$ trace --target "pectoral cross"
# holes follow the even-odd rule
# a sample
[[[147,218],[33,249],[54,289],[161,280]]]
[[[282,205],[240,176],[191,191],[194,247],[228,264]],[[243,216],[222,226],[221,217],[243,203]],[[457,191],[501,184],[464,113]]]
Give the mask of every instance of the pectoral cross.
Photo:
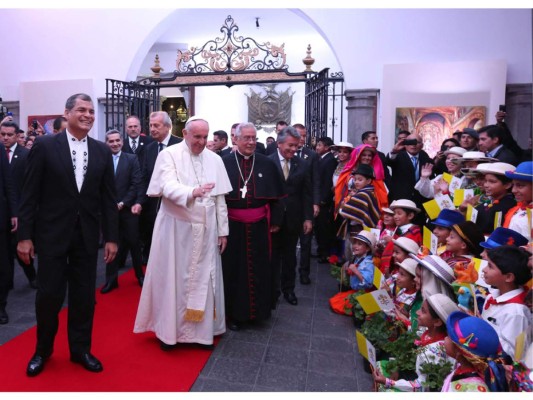
[[[241,192],[242,193],[241,197],[243,200],[246,196],[247,190],[247,186],[245,185],[240,189],[239,189]]]

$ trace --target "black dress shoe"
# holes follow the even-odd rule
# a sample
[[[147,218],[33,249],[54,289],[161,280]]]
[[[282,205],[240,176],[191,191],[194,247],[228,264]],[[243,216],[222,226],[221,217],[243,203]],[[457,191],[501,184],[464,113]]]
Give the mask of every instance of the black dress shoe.
[[[287,302],[292,305],[297,305],[298,303],[297,297],[295,296],[294,292],[287,292],[289,293],[284,293],[284,297]]]
[[[103,295],[104,294],[108,293],[117,288],[118,288],[118,280],[114,279],[113,280],[107,281],[100,291]]]
[[[300,275],[300,283],[304,285],[308,285],[311,284],[311,280],[310,280],[309,276],[305,275]]]
[[[240,322],[231,320],[227,323],[228,330],[229,329],[233,331],[238,331],[240,330],[242,325]]]
[[[165,343],[162,341],[158,339],[161,350],[165,351],[169,351],[177,347],[177,344],[173,344],[173,345]]]
[[[321,257],[320,259],[319,257],[318,263],[321,264],[329,264],[329,261],[327,257]]]
[[[81,354],[71,354],[70,358],[71,362],[80,364],[87,370],[91,372],[100,372],[104,369],[100,361],[90,353],[83,353]]]
[[[27,376],[32,377],[33,377],[39,374],[44,368],[44,366],[48,357],[44,357],[40,355],[36,354],[34,354],[32,358],[30,360],[28,364],[26,372]]]
[[[7,313],[4,307],[0,308],[0,324],[6,324],[9,322],[9,318]]]

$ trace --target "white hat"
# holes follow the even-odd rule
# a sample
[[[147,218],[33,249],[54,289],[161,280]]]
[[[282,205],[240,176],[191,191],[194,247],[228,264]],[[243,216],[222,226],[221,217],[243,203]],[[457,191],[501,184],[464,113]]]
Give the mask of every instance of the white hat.
[[[440,319],[445,323],[451,313],[455,311],[459,311],[459,307],[457,305],[454,301],[444,294],[440,293],[436,293],[428,297],[427,300],[432,309],[436,312]]]
[[[412,253],[417,254],[419,250],[420,246],[413,240],[409,238],[405,237],[400,237],[400,238],[392,240],[394,244],[395,245],[396,245],[408,253]]]
[[[353,144],[349,142],[342,142],[342,141],[332,146],[333,149],[337,149],[341,147],[343,147],[353,149]]]
[[[489,163],[481,164],[476,167],[476,171],[477,171],[483,174],[490,174],[501,175],[505,176],[505,172],[513,171],[517,168],[511,164],[500,162],[496,162],[494,163]]]
[[[464,161],[471,161],[486,162],[490,162],[497,161],[497,159],[489,157],[486,156],[484,152],[478,151],[467,151],[457,160]]]
[[[384,206],[381,210],[386,213],[389,214],[393,214],[394,216],[394,211],[389,208],[385,207]]]
[[[444,155],[453,154],[457,155],[461,157],[463,156],[466,151],[467,150],[461,147],[456,146],[454,147],[453,147],[444,152]]]
[[[431,272],[438,278],[446,284],[451,287],[451,283],[455,280],[454,270],[440,257],[435,255],[431,255],[421,258],[413,254],[409,254],[409,256],[418,262],[418,263]]]
[[[397,265],[407,271],[410,275],[415,276],[416,276],[416,267],[418,263],[413,259],[409,258],[406,258],[403,262],[399,263],[396,263]]]
[[[409,209],[415,211],[416,213],[420,212],[420,209],[416,207],[416,205],[413,201],[406,199],[398,199],[400,200],[395,200],[390,204],[389,208],[393,210],[397,208]]]
[[[376,244],[376,238],[374,234],[370,232],[363,230],[352,236],[352,240],[358,240],[368,245],[373,254],[373,252]]]

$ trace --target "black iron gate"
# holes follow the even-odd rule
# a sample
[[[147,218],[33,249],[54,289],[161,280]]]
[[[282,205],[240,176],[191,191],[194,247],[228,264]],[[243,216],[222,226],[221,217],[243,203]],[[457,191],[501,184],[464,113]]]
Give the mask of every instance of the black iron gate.
[[[110,129],[118,129],[124,136],[125,132],[125,121],[127,117],[134,115],[138,117],[141,123],[141,132],[149,134],[149,117],[151,112],[160,110],[160,86],[157,84],[140,84],[136,82],[126,82],[110,79],[106,79],[106,96],[105,111],[106,131]]]
[[[340,131],[340,140],[342,140],[343,132],[344,90],[344,78],[341,72],[329,75],[329,68],[327,68],[309,77],[306,82],[305,99],[305,123],[307,130],[307,144],[313,146],[315,145],[318,138],[326,136],[335,138]]]

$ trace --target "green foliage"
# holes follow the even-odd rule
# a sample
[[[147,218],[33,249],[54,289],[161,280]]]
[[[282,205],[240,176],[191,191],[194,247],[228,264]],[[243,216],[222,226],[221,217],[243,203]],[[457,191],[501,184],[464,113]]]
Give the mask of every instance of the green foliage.
[[[398,321],[392,320],[383,312],[381,311],[367,317],[361,328],[361,331],[366,338],[376,347],[382,350],[386,351],[385,346],[388,342],[394,340],[398,334]]]
[[[447,359],[439,358],[438,362],[435,361],[436,357],[432,355],[429,355],[428,360],[420,365],[420,371],[426,375],[426,381],[423,385],[432,392],[436,391],[440,391],[443,385],[444,380],[451,372],[453,368],[453,364],[449,361]]]
[[[414,371],[416,367],[417,349],[414,342],[417,338],[416,332],[408,331],[403,331],[394,341],[390,341],[384,344],[383,350],[389,353],[394,358],[399,370],[410,371]]]
[[[335,278],[341,284],[346,287],[350,287],[350,283],[348,274],[344,273],[344,278],[341,283],[342,269],[342,265],[334,264],[330,264],[330,272],[331,276]]]
[[[360,303],[355,299],[359,296],[366,293],[364,290],[360,290],[351,294],[348,298],[348,302],[347,302],[351,308],[352,313],[355,320],[362,321],[365,319],[366,315]]]

